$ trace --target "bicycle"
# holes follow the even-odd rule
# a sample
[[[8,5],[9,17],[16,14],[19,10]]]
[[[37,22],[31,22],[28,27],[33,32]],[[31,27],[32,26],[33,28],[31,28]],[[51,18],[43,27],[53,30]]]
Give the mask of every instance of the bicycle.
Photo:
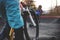
[[[39,37],[39,22],[36,15],[34,10],[32,10],[30,11],[27,6],[27,11],[22,12],[25,14],[23,15],[24,23],[25,25],[24,25],[24,32],[25,32],[25,36],[26,36],[27,40],[30,40],[31,39],[29,33],[28,33],[28,28],[27,28],[27,18],[29,15],[30,19],[34,27],[35,26],[36,28],[35,30],[36,30],[36,34],[35,34],[35,40],[38,40],[38,37]],[[32,14],[32,13],[34,13]],[[36,22],[34,23],[34,22]],[[35,23],[37,23],[35,24]]]

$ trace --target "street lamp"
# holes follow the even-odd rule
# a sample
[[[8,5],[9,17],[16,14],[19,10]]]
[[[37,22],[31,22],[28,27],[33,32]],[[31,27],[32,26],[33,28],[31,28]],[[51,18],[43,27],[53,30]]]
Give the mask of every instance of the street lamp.
[[[56,1],[56,13],[58,13],[58,7],[57,2],[58,4],[57,0]]]
[[[57,6],[57,0],[56,1],[56,8]]]

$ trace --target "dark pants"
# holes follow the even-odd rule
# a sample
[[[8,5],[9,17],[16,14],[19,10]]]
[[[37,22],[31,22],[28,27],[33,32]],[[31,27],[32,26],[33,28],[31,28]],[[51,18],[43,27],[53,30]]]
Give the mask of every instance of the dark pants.
[[[15,39],[13,40],[24,40],[23,29],[23,27],[22,27],[18,29],[15,29]]]
[[[38,20],[40,19],[40,15],[36,15]]]
[[[24,40],[23,31],[23,27],[22,27],[18,29],[15,29],[15,39],[13,40]],[[9,33],[11,28],[10,27],[7,22],[5,29],[4,27],[4,30],[1,35],[2,35],[2,36],[1,40],[3,40],[6,36],[9,40]]]
[[[27,19],[28,14],[29,16],[28,12],[24,12],[24,16],[23,14],[22,16],[24,20],[24,32],[26,39],[26,40],[30,40],[30,39],[27,28],[27,23],[26,25]]]

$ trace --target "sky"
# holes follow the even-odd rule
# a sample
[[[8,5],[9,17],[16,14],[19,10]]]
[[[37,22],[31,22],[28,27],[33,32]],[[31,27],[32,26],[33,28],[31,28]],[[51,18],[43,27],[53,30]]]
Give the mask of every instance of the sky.
[[[36,7],[39,7],[37,6],[42,5],[42,9],[44,10],[48,10],[55,7],[56,5],[56,0],[34,0],[35,2]],[[60,3],[60,0],[57,0],[57,4],[59,7]],[[20,0],[20,1],[21,1],[22,0]]]
[[[56,5],[56,0],[34,0],[35,2],[36,7],[39,7],[37,6],[42,5],[42,9],[44,10],[48,10],[55,7]],[[60,3],[60,0],[57,0],[57,4],[59,7]]]

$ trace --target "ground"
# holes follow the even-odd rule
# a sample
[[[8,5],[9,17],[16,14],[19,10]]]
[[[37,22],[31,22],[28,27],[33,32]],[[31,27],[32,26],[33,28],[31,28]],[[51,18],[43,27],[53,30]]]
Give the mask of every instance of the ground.
[[[60,23],[59,19],[54,19],[56,18],[52,19],[41,19],[39,25],[39,40],[60,40],[58,39],[60,36],[60,25],[59,21]],[[31,38],[34,38],[35,36],[35,27],[28,27],[28,31]],[[1,28],[0,27],[0,29],[1,29]],[[5,39],[4,38],[4,40],[5,40]]]

